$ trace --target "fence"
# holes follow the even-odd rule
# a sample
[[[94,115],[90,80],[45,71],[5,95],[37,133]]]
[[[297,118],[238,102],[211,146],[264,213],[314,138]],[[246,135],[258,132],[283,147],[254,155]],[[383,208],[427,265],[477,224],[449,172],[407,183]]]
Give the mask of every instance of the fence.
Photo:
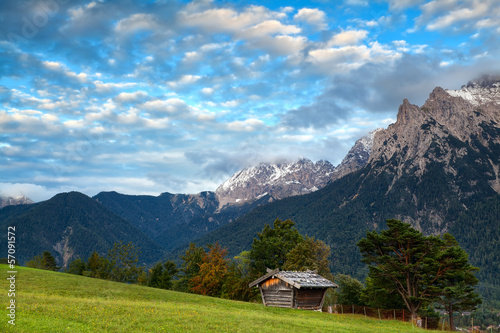
[[[349,314],[357,314],[377,318],[381,320],[398,320],[407,322],[411,321],[411,314],[407,310],[403,309],[379,309],[361,306],[351,305],[337,305],[333,306],[328,306],[328,313]],[[431,329],[437,329],[439,325],[440,318],[436,317],[426,317],[418,319],[416,324],[422,328]]]

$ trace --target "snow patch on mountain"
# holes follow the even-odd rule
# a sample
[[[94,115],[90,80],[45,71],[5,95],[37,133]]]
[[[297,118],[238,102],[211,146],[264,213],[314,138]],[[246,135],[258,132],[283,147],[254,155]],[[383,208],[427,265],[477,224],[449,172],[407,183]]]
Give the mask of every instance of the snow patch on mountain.
[[[305,158],[302,158],[294,162],[282,162],[267,164],[261,164],[239,171],[221,185],[216,191],[221,206],[231,203],[238,203],[245,201],[259,199],[267,195],[275,199],[279,199],[290,196],[308,193],[315,191],[324,186],[331,180],[336,168],[330,162],[324,161],[319,161],[315,163]]]
[[[462,86],[462,88],[458,90],[445,90],[448,94],[454,97],[460,97],[468,101],[473,105],[477,107],[478,106],[490,103],[500,104],[500,76],[485,76],[477,80],[469,82],[467,85]]]

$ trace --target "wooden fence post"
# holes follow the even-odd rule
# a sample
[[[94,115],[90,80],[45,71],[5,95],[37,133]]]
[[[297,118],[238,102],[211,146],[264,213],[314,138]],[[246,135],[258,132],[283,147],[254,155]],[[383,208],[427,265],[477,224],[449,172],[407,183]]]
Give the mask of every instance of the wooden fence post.
[[[394,316],[394,320],[396,320],[396,312],[394,308],[393,312]]]
[[[378,312],[379,320],[381,320],[380,308],[379,310],[378,308]]]

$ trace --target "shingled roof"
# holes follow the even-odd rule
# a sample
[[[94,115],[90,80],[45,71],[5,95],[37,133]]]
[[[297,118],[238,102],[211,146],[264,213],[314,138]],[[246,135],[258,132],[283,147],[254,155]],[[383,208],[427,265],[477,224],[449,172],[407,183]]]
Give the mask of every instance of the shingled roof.
[[[249,287],[253,287],[266,280],[270,278],[277,278],[289,284],[298,289],[305,288],[338,288],[338,285],[323,277],[317,274],[317,271],[310,271],[310,270],[298,272],[296,271],[279,271],[279,268],[274,270],[268,270],[267,274],[263,276],[249,284]]]

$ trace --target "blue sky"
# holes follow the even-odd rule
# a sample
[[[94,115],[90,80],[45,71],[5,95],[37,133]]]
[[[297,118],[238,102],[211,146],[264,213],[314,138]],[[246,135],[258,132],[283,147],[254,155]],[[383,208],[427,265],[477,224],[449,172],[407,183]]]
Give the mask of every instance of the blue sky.
[[[252,164],[307,157],[315,161],[323,159],[338,164],[357,139],[371,131],[394,122],[399,105],[405,97],[420,106],[435,86],[456,90],[479,75],[500,71],[500,2],[496,0],[375,1],[355,0],[333,1],[109,1],[37,0],[33,1],[1,1],[0,9],[0,195],[26,195],[36,201],[46,199],[59,192],[75,190],[91,195],[112,190],[127,194],[194,193],[205,190],[213,190],[233,173]]]

